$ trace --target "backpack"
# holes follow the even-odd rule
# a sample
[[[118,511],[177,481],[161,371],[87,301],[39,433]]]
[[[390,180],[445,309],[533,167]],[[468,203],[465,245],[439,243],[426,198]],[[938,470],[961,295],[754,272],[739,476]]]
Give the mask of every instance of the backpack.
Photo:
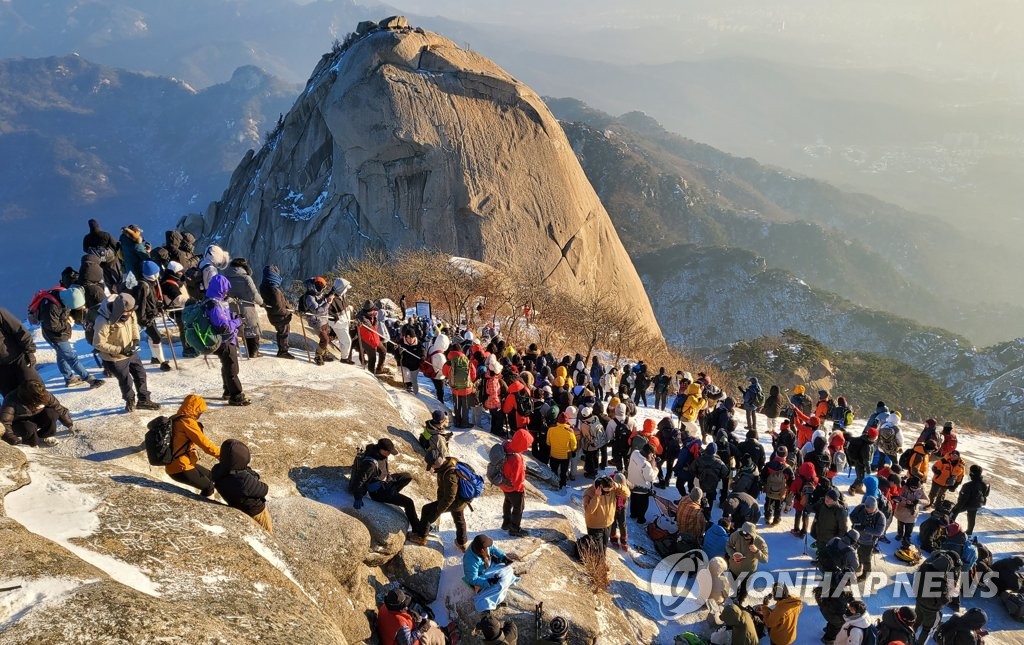
[[[802,483],[799,492],[799,505],[806,510],[809,507],[814,490],[814,487],[810,485],[810,483],[800,478],[799,478]]]
[[[471,387],[470,366],[469,359],[464,355],[459,355],[451,358],[451,388],[457,390],[464,390]]]
[[[93,347],[96,321],[98,319],[100,303],[87,310],[85,315],[83,318],[83,327],[85,334],[85,338],[89,345]]]
[[[188,451],[190,442],[186,441],[180,453],[172,452],[173,428],[173,423],[177,416],[158,416],[150,421],[147,425],[147,431],[144,438],[144,445],[150,466],[168,465],[175,459]]]
[[[470,500],[478,498],[482,496],[484,491],[484,479],[473,470],[469,465],[460,461],[456,463],[455,469],[458,477],[458,496],[465,500]]]
[[[495,486],[510,486],[511,482],[506,478],[503,471],[508,456],[503,443],[497,443],[490,449],[489,458],[486,474],[488,481]]]
[[[1011,617],[1019,621],[1024,621],[1024,597],[1020,593],[1009,591],[1005,591],[999,594],[1004,606]]]
[[[500,377],[497,376],[485,379],[485,391],[486,395],[484,405],[485,408],[492,410],[501,407],[500,395],[501,389]]]
[[[680,634],[675,637],[675,645],[707,645],[708,641],[693,632],[687,631]]]
[[[850,631],[855,628],[862,631],[861,645],[878,645],[878,627],[877,623],[864,628],[852,626],[848,627],[847,630],[848,636]]]
[[[675,469],[677,474],[692,465],[700,455],[701,451],[701,441],[693,437],[688,436],[683,442],[677,461]]]
[[[355,485],[367,468],[373,461],[372,457],[368,456],[363,448],[358,448],[352,463],[348,487],[348,491],[351,495],[355,493]]]
[[[765,397],[764,393],[762,389],[758,389],[755,393],[753,401],[755,408],[759,409],[763,407],[765,402]]]
[[[526,417],[530,417],[534,411],[534,402],[524,388],[514,394],[516,412],[519,416]]]
[[[739,605],[751,618],[754,626],[756,635],[759,642],[767,636],[767,628],[762,615],[751,608],[743,605]],[[876,641],[872,641],[870,645],[876,645],[877,637]],[[869,645],[865,640],[861,645]]]
[[[776,470],[770,470],[766,479],[765,492],[766,498],[771,499],[784,499],[787,488],[785,474],[783,467]]]
[[[829,573],[838,573],[842,571],[841,563],[842,559],[841,556],[843,544],[841,538],[831,538],[818,553],[818,565],[822,572]]]
[[[838,451],[833,454],[831,462],[831,470],[837,473],[846,469],[848,461],[844,451]]]
[[[182,280],[185,285],[186,289],[190,295],[196,298],[205,296],[205,289],[203,285],[203,279],[202,270],[197,266],[185,270]]]
[[[185,341],[190,348],[201,354],[209,354],[218,350],[222,340],[220,335],[213,329],[206,312],[206,300],[190,304],[185,307],[182,312],[183,328],[183,336]]]
[[[757,479],[752,471],[748,470],[744,470],[739,473],[733,483],[731,488],[731,492],[744,492],[756,497],[757,487]]]
[[[429,353],[421,362],[419,370],[424,376],[430,379],[434,379],[438,376],[435,370],[431,361],[432,357],[441,353],[440,351],[435,351]]]
[[[902,452],[898,460],[898,463],[903,470],[906,471],[910,469],[910,463],[912,458],[916,453],[913,449]]]
[[[625,455],[629,447],[628,443],[630,431],[628,424],[614,419],[613,421],[616,425],[612,436],[613,448],[617,454]]]
[[[880,428],[877,443],[880,450],[884,453],[890,455],[894,455],[901,448],[897,441],[897,427],[890,425],[885,425]]]
[[[39,325],[40,321],[38,316],[39,308],[43,301],[47,300],[54,304],[60,305],[61,303],[57,294],[65,290],[63,287],[55,287],[51,289],[38,291],[31,300],[28,306],[27,317],[30,325]]]

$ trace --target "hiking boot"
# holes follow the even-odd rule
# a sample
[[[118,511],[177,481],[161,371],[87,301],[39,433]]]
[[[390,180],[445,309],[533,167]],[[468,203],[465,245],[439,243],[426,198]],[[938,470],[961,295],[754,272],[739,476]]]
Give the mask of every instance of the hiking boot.
[[[228,404],[231,406],[247,406],[251,404],[251,400],[250,400],[243,394],[241,394],[230,398]]]
[[[275,355],[279,358],[290,359],[294,360],[295,358],[290,352],[286,351],[280,351]]]
[[[320,355],[316,355],[314,358],[314,363],[319,366],[325,365],[324,364],[324,358]]]
[[[136,403],[134,399],[128,399],[125,403],[125,412],[131,413],[135,411],[136,407]]]
[[[323,357],[324,362],[333,362],[337,360],[331,353],[326,353]]]
[[[629,550],[628,543],[628,537],[624,534],[620,539],[620,547],[623,551],[627,551]]]
[[[887,537],[883,536],[879,538],[879,542],[886,544],[890,544],[891,540]]]
[[[223,391],[220,397],[220,400],[228,400],[230,399],[230,395],[227,391]]]
[[[50,436],[51,437],[45,437],[41,440],[44,445],[49,446],[53,446],[57,444],[58,440],[54,437]]]
[[[162,363],[160,363],[160,370],[164,372],[168,372],[172,370],[172,368],[169,362],[165,361]]]
[[[75,375],[65,381],[65,387],[71,387],[79,385],[85,382],[81,378]]]
[[[609,537],[609,542],[612,546],[617,547],[619,544],[619,539],[617,535],[613,535]]]
[[[514,537],[526,537],[530,535],[529,531],[520,527],[521,528],[513,528],[509,533]]]
[[[795,537],[800,538],[801,538],[805,537],[806,533],[803,531],[799,529],[792,529],[789,533]]]
[[[468,545],[465,543],[456,543],[456,547],[460,552],[464,553],[467,551]]]
[[[212,496],[215,491],[215,487],[209,487],[211,488],[204,489],[199,493],[202,497],[207,498],[211,496]]]
[[[427,540],[426,536],[421,536],[411,532],[406,533],[406,540],[412,543],[420,546],[424,546],[427,544]]]
[[[150,360],[150,364],[157,365],[161,365],[161,361],[157,358],[153,356]]]
[[[93,377],[89,377],[85,382],[89,385],[90,389],[94,389],[99,387],[105,384],[105,380]]]
[[[509,523],[506,522],[501,525],[501,530],[506,532],[510,532],[511,527]]]
[[[160,405],[156,403],[149,399],[139,399],[137,406],[139,409],[150,410],[160,410]]]

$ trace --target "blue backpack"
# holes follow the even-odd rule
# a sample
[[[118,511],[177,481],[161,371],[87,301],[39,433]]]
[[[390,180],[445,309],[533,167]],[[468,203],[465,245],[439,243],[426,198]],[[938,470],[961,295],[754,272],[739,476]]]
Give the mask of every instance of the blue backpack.
[[[455,467],[458,478],[458,496],[466,500],[471,500],[482,496],[484,491],[484,479],[479,475],[468,465],[462,462],[457,462]]]
[[[878,624],[872,624],[865,628],[852,626],[847,629],[848,632],[854,628],[862,630],[862,639],[861,641],[862,645],[878,645]]]

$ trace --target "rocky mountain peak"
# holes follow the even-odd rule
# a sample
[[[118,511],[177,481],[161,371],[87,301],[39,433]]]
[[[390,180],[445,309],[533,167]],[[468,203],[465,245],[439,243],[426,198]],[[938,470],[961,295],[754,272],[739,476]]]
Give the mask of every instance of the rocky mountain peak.
[[[338,258],[357,256],[372,248],[426,247],[465,257],[561,287],[611,289],[633,305],[650,330],[659,331],[647,296],[606,212],[582,170],[560,126],[538,95],[487,58],[463,49],[443,36],[410,27],[402,16],[366,23],[320,60],[300,97],[261,150],[243,158],[221,200],[212,204],[204,218],[188,217],[185,223],[208,241],[216,242],[256,264],[273,261],[294,278],[331,269]]]

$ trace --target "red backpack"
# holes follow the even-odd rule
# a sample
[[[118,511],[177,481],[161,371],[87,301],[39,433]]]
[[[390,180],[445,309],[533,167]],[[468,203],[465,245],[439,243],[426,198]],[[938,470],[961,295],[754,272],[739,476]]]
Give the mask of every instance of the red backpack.
[[[47,300],[54,304],[60,305],[61,303],[57,294],[65,288],[59,286],[48,290],[41,290],[34,295],[28,306],[27,318],[30,325],[39,325],[40,321],[38,316],[39,308],[44,300]]]

